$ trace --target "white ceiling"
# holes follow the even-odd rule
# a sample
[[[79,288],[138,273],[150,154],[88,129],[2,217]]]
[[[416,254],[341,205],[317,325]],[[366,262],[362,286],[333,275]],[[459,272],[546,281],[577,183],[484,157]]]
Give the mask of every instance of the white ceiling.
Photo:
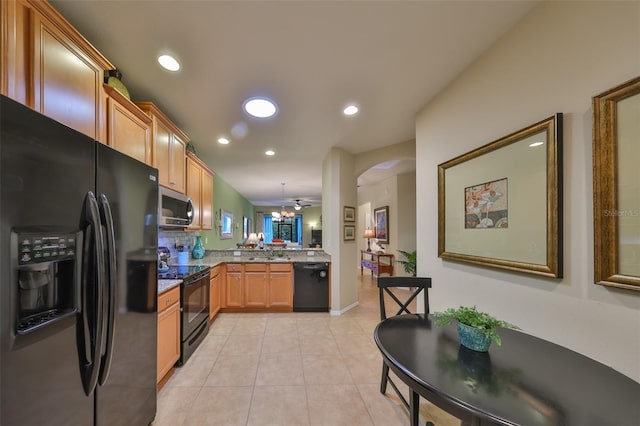
[[[322,160],[333,146],[355,154],[415,138],[415,115],[426,103],[536,5],[534,1],[397,1],[142,1],[50,0],[54,7],[121,71],[133,101],[154,101],[192,140],[199,156],[224,180],[255,205],[280,205],[284,181],[286,199],[321,200]],[[241,112],[244,98],[263,94],[277,101],[279,113],[270,120],[252,119]],[[165,72],[156,62],[157,55],[170,51],[183,65],[178,73]],[[355,102],[362,108],[358,115],[346,118],[341,112],[347,102]],[[233,137],[232,128],[240,123],[247,128],[245,137]],[[361,184],[379,179],[374,170],[361,178]],[[232,139],[226,147],[215,142],[222,134]],[[267,158],[263,155],[267,147],[276,150],[276,157]],[[401,170],[409,167],[402,161]]]

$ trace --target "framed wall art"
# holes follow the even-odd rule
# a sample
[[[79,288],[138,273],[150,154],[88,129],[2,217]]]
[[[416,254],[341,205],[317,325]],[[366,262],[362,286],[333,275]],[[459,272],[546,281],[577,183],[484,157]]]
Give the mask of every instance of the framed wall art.
[[[378,243],[382,243],[389,244],[389,230],[388,223],[389,210],[388,206],[383,206],[385,207],[374,208],[375,233],[375,237]]]
[[[548,118],[439,165],[438,170],[438,256],[444,259],[558,278],[562,276],[562,113]]]
[[[344,222],[355,222],[355,207],[345,206],[343,208],[343,218]]]
[[[640,97],[640,76],[592,98],[593,100],[593,176],[594,198],[594,281],[598,284],[640,291],[640,170],[638,166],[640,162]]]
[[[220,227],[220,239],[229,239],[233,238],[233,232],[234,214],[221,208],[220,213],[221,220]]]
[[[246,240],[253,231],[252,228],[252,222],[251,218],[244,216],[243,217],[243,240]]]
[[[351,241],[355,240],[355,225],[344,225],[343,236],[344,241]]]

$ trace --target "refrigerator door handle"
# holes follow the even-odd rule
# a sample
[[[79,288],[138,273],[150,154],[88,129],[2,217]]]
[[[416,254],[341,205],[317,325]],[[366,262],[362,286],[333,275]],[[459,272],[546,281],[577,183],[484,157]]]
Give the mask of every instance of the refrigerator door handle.
[[[107,277],[104,295],[105,295],[105,310],[103,313],[103,320],[106,327],[106,336],[105,340],[106,344],[102,350],[102,358],[98,383],[102,385],[106,382],[110,370],[113,352],[115,307],[115,294],[117,275],[115,233],[112,213],[109,202],[105,194],[101,194],[100,198],[101,214],[101,219],[106,228],[107,258]]]
[[[87,237],[93,239],[94,252],[88,252],[85,248],[83,263],[82,298],[82,327],[79,346],[82,360],[81,366],[83,387],[86,394],[90,395],[96,387],[100,368],[100,351],[104,344],[103,298],[104,278],[104,243],[99,210],[97,200],[92,192],[88,192],[85,201],[85,216],[87,224],[86,231]],[[90,270],[94,273],[96,288],[93,293],[89,287],[92,281],[88,275]],[[85,239],[85,247],[91,247],[90,242]],[[95,296],[95,303],[91,300],[91,296]],[[89,262],[93,263],[89,269]]]

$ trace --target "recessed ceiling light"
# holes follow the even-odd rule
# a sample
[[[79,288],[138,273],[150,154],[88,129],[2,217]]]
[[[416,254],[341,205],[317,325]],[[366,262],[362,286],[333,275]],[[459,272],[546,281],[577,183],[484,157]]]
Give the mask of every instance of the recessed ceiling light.
[[[277,107],[275,103],[271,100],[267,98],[259,97],[256,97],[247,99],[243,102],[243,109],[250,115],[254,117],[261,118],[268,118],[274,116],[277,112]]]
[[[539,141],[537,142],[532,143],[528,146],[531,147],[535,147],[540,146],[544,144],[544,142]]]
[[[351,104],[344,108],[343,113],[348,116],[354,115],[358,113],[359,109],[356,105]]]
[[[271,150],[267,150],[266,152],[265,150],[265,155],[269,156],[273,156],[275,155],[275,151]]]
[[[158,61],[162,67],[170,71],[177,71],[180,69],[180,65],[176,59],[171,56],[167,55],[162,55],[158,57]]]
[[[220,144],[226,145],[230,143],[230,142],[227,138],[223,137],[219,137],[221,138],[218,138],[217,142]]]

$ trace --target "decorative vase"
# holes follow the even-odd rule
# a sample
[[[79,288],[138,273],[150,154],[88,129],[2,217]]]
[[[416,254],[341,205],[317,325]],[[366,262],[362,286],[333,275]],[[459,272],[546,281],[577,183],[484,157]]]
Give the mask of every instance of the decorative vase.
[[[203,258],[205,253],[205,249],[202,243],[201,236],[197,236],[196,238],[196,242],[193,248],[192,253],[192,257],[195,259],[199,259]]]
[[[487,352],[491,343],[491,338],[486,336],[478,329],[474,327],[458,322],[458,332],[460,344],[469,349],[479,352]]]

